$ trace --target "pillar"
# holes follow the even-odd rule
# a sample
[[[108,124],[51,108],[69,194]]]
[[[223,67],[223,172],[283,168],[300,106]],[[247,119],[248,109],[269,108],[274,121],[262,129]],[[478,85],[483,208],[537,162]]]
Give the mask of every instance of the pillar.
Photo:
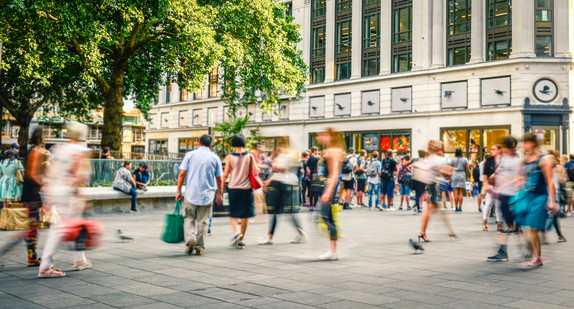
[[[335,51],[335,0],[331,0],[326,2],[326,32],[325,67],[325,82],[330,82],[334,81],[335,73],[335,67],[334,63]]]
[[[351,79],[355,79],[360,78],[362,74],[361,70],[362,62],[362,24],[363,20],[362,15],[362,1],[354,0],[352,7],[352,43],[352,52],[351,75]]]
[[[381,37],[380,64],[380,75],[386,75],[391,73],[391,69],[392,53],[391,49],[392,35],[392,0],[381,0]]]
[[[432,61],[431,68],[438,68],[446,66],[446,11],[446,2],[443,0],[433,0],[432,13]]]
[[[513,1],[512,14],[512,52],[510,58],[535,57],[535,0],[521,0],[519,1]]]
[[[485,61],[486,49],[485,43],[486,41],[486,37],[485,33],[486,27],[486,6],[484,0],[472,0],[472,4],[471,31],[471,58],[469,63],[477,63]]]

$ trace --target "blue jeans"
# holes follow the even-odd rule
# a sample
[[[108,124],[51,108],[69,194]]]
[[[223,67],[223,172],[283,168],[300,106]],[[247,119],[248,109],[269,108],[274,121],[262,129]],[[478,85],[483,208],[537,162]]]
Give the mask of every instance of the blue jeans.
[[[147,172],[145,175],[138,171],[138,172],[135,173],[136,179],[136,181],[142,183],[146,184],[149,181],[150,177],[150,176]],[[138,188],[140,187],[139,185]]]
[[[115,187],[113,189],[117,191],[118,191],[131,195],[131,211],[137,211],[136,201],[137,199],[137,193],[135,189],[133,188],[131,188],[129,193],[127,193]]]
[[[374,193],[376,197],[376,202],[375,207],[378,207],[379,205],[379,200],[380,184],[369,183],[369,209],[372,205],[372,197]]]

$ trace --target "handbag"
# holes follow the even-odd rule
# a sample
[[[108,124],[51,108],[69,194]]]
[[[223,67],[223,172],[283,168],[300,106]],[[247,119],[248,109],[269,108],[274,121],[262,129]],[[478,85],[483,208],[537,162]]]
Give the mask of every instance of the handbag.
[[[162,240],[167,243],[180,243],[184,241],[184,227],[183,229],[184,222],[184,218],[181,213],[181,202],[178,200],[175,207],[173,214],[166,214],[166,223],[164,231],[162,236]]]
[[[20,161],[18,161],[18,168],[16,170],[16,181],[17,185],[22,185],[24,181],[24,172],[19,169],[19,168],[21,165]]]
[[[252,188],[254,191],[261,188],[263,186],[263,182],[258,173],[254,172],[253,167],[252,167],[254,159],[253,156],[250,156],[250,180]]]
[[[103,236],[105,232],[104,226],[99,222],[97,220],[80,218],[82,219],[73,219],[67,221],[56,227],[63,230],[63,235],[62,240],[67,241],[74,242],[73,248],[77,251],[89,250],[101,246]]]

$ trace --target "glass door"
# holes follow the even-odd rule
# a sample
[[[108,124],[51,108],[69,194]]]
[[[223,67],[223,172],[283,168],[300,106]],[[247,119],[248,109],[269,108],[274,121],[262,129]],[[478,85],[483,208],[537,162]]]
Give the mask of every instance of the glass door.
[[[532,126],[532,133],[536,134],[540,142],[541,148],[547,151],[552,150],[560,150],[560,126]]]

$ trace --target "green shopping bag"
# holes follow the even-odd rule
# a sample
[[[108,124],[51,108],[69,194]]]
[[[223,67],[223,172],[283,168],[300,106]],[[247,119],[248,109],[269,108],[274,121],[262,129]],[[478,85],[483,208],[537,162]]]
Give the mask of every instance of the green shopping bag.
[[[179,243],[184,241],[184,230],[183,226],[184,222],[184,218],[181,213],[181,203],[178,199],[173,214],[166,214],[166,223],[163,235],[162,236],[162,240],[167,243]]]

